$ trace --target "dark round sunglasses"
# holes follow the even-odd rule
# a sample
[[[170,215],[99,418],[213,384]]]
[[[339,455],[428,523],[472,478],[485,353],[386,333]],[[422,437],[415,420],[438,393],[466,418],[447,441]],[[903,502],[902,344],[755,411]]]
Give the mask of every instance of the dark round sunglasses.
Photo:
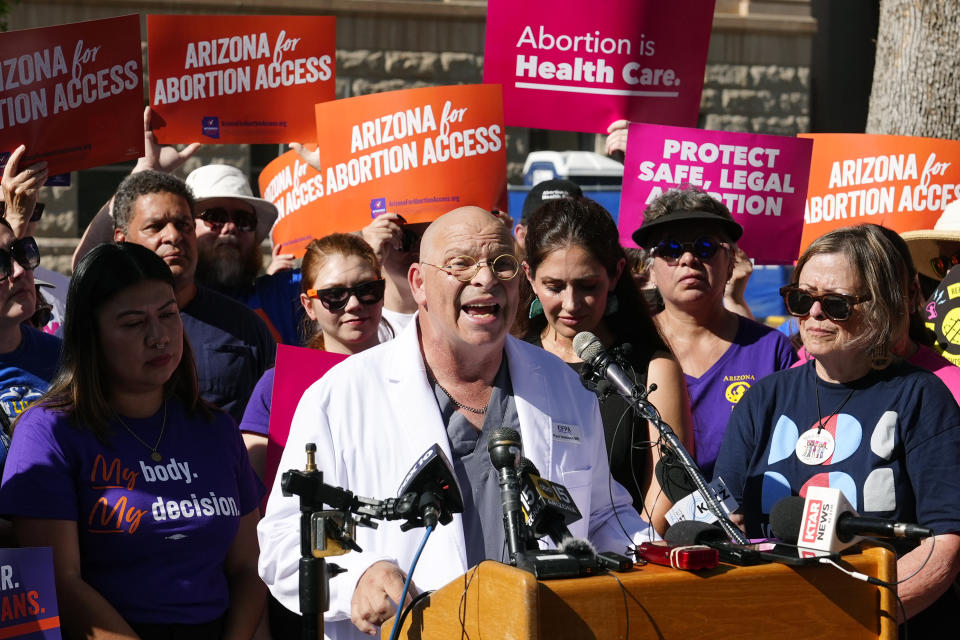
[[[32,270],[39,266],[40,260],[40,255],[37,243],[33,237],[26,237],[14,241],[5,249],[0,249],[0,281],[6,280],[13,272],[13,262],[15,261],[19,264],[26,270]]]
[[[788,285],[780,288],[780,295],[783,296],[786,309],[792,315],[798,317],[808,316],[814,302],[820,302],[823,313],[830,319],[836,321],[844,321],[850,318],[854,305],[871,299],[869,294],[858,296],[836,293],[829,293],[817,295],[797,287]]]
[[[232,222],[239,232],[251,232],[256,230],[258,221],[255,213],[240,209],[229,210],[223,207],[214,207],[201,212],[198,217],[211,227],[218,230],[228,222]]]
[[[650,250],[654,255],[670,262],[678,261],[684,253],[689,252],[701,260],[709,260],[715,256],[723,244],[707,237],[702,237],[692,242],[681,243],[676,241],[666,240],[660,242]]]
[[[950,269],[960,263],[960,251],[950,256],[943,256],[943,255],[932,258],[931,257],[930,264],[933,270],[940,279],[944,278]]]
[[[358,284],[351,287],[335,287],[324,289],[311,289],[306,292],[307,297],[318,299],[327,310],[338,311],[345,308],[352,296],[356,296],[360,304],[369,305],[379,302],[383,299],[385,290],[385,279],[379,279]]]

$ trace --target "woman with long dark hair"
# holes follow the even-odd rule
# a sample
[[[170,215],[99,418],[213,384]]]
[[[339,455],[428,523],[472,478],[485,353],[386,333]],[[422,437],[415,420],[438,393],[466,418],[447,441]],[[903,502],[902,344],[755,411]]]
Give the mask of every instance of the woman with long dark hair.
[[[521,318],[521,334],[526,340],[550,351],[579,371],[583,363],[573,350],[572,341],[577,332],[589,331],[598,336],[607,349],[629,344],[630,374],[639,385],[658,385],[648,398],[689,449],[693,449],[682,373],[657,331],[629,273],[625,273],[626,258],[615,223],[604,207],[587,198],[563,198],[549,201],[530,214],[527,225],[525,270],[532,289],[525,306],[528,318]],[[672,504],[662,493],[653,469],[661,455],[657,430],[632,412],[626,401],[614,393],[600,402],[612,476],[630,491],[636,508],[662,533],[666,530],[665,514]]]
[[[24,546],[52,546],[62,626],[69,637],[178,638],[251,638],[265,602],[265,590],[256,573],[258,504],[263,489],[254,474],[231,417],[200,400],[192,351],[184,336],[170,270],[156,254],[134,243],[97,246],[77,266],[67,295],[62,366],[48,393],[18,418],[0,492],[0,511],[11,517],[18,542]]]

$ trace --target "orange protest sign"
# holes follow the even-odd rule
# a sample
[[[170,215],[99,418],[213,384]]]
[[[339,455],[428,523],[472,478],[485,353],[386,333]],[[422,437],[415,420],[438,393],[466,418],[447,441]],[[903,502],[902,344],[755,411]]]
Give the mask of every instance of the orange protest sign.
[[[335,18],[320,16],[263,16],[149,15],[147,19],[150,104],[163,123],[153,130],[163,144],[196,142],[237,143],[279,143],[292,141],[309,142],[315,139],[314,104],[335,99]]]
[[[857,134],[802,134],[814,140],[800,252],[804,250],[814,239],[836,228],[865,223],[876,223],[900,232],[932,228],[947,204],[960,198],[960,142],[928,138]]]
[[[27,152],[20,162],[21,168],[39,160],[46,160],[50,175],[137,158],[143,154],[141,55],[139,19],[136,15],[4,33],[0,36],[0,166],[5,165],[10,153],[21,144],[26,144]]]
[[[382,212],[400,213],[409,222],[428,222],[459,206],[474,205],[489,209],[506,209],[506,154],[500,85],[460,85],[414,89],[369,95],[315,105],[321,170],[317,172],[291,151],[269,164],[258,178],[262,195],[276,205],[280,214],[271,234],[274,244],[282,243],[287,251],[301,256],[309,240],[334,232],[348,232],[361,229]]]

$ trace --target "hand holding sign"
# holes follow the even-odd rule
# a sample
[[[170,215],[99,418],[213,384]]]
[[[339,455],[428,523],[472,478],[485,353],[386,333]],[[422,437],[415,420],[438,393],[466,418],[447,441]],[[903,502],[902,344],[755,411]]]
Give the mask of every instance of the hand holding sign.
[[[605,154],[612,155],[617,152],[626,153],[629,122],[628,120],[622,119],[616,121],[609,126],[607,130],[608,135],[605,144]]]
[[[159,119],[148,105],[144,111],[144,133],[145,153],[138,161],[132,173],[147,170],[154,170],[169,174],[178,168],[191,157],[203,145],[195,142],[188,145],[181,150],[171,146],[161,146],[156,140],[153,129],[156,124],[154,121]]]
[[[4,217],[9,222],[17,237],[28,234],[27,228],[33,215],[40,188],[47,179],[48,174],[45,162],[35,163],[20,171],[19,163],[26,152],[26,145],[20,145],[11,155],[4,169],[0,186],[6,206]]]
[[[319,148],[313,145],[305,146],[297,142],[292,142],[287,146],[294,151],[310,166],[317,171],[322,171]]]
[[[273,247],[272,254],[272,258],[270,263],[265,271],[267,275],[271,275],[280,271],[289,270],[296,268],[296,264],[295,255],[290,253],[281,253],[283,246],[282,244],[277,244]]]

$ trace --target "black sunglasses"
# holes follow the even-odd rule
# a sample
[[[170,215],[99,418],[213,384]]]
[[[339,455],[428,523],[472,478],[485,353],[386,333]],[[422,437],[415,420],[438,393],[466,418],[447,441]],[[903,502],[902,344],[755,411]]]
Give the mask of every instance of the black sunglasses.
[[[930,263],[931,267],[939,278],[944,278],[949,270],[960,262],[960,251],[950,256],[938,256],[930,259]]]
[[[0,249],[0,281],[6,280],[13,272],[13,262],[15,261],[19,264],[26,270],[32,270],[39,266],[40,260],[40,255],[37,243],[33,237],[26,237],[21,239],[16,240],[5,249]]]
[[[351,296],[356,296],[359,302],[365,305],[369,305],[379,302],[383,299],[385,290],[385,279],[379,279],[358,284],[351,287],[335,287],[324,289],[311,289],[306,292],[307,297],[318,299],[327,310],[336,311],[345,308]]]
[[[205,222],[212,228],[218,229],[228,222],[232,222],[239,232],[251,232],[256,230],[257,226],[257,218],[255,214],[241,209],[229,210],[223,207],[214,207],[206,210],[200,213],[198,217]]]
[[[701,260],[709,260],[715,256],[723,244],[707,237],[702,237],[692,242],[683,243],[675,241],[665,240],[660,242],[652,248],[651,252],[655,255],[660,257],[668,261],[677,261],[684,253],[689,252]]]
[[[829,319],[837,321],[844,321],[850,318],[854,305],[871,299],[869,294],[858,296],[836,293],[829,293],[817,295],[797,287],[788,285],[781,288],[779,293],[783,297],[787,312],[796,317],[803,317],[808,316],[814,302],[820,302],[822,311]]]

